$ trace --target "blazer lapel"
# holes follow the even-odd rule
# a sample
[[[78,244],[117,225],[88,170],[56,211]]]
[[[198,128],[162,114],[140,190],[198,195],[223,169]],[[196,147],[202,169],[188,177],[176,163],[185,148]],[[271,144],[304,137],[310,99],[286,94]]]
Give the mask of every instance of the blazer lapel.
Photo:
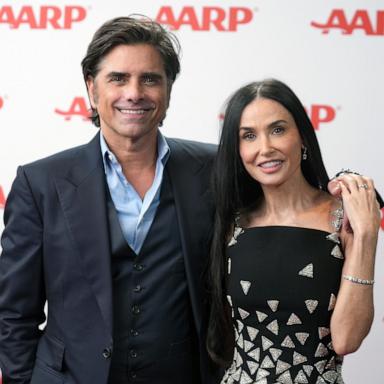
[[[180,228],[180,234],[184,257],[188,282],[191,298],[191,303],[198,332],[200,332],[203,311],[202,306],[205,296],[205,278],[203,275],[208,259],[209,241],[209,232],[211,229],[211,206],[209,202],[209,194],[207,189],[209,181],[210,172],[205,165],[202,160],[187,152],[178,142],[171,139],[166,139],[171,149],[171,154],[167,164],[167,169],[170,175],[175,202],[177,215]]]
[[[85,277],[89,280],[95,295],[107,328],[112,333],[112,289],[108,224],[106,208],[106,183],[99,142],[99,134],[97,134],[91,142],[79,150],[67,175],[63,178],[56,178],[56,187],[65,217],[76,247],[79,251]]]

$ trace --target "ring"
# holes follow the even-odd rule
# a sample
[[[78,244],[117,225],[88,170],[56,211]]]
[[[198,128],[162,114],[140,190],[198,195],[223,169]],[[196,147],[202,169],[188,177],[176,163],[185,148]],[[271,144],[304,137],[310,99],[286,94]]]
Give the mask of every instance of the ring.
[[[363,184],[358,185],[359,190],[360,189],[364,189],[367,190],[368,188],[368,184],[365,183]]]

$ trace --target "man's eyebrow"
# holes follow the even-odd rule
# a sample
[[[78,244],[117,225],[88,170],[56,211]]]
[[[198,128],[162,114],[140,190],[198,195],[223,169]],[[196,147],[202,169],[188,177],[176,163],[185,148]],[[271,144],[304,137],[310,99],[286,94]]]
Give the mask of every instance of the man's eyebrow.
[[[156,79],[162,79],[164,77],[161,73],[157,72],[153,72],[149,71],[150,72],[145,72],[140,75],[140,77],[152,77]]]
[[[124,72],[114,71],[110,71],[112,72],[109,72],[106,76],[110,78],[113,77],[118,76],[123,77],[127,77],[128,75],[128,73]]]

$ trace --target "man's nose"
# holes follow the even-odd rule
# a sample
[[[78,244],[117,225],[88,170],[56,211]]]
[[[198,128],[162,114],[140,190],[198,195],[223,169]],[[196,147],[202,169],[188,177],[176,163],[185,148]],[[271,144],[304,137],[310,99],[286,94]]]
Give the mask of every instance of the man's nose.
[[[137,102],[143,99],[143,89],[142,85],[139,81],[135,79],[131,79],[126,85],[124,88],[124,95],[125,99],[133,102]]]

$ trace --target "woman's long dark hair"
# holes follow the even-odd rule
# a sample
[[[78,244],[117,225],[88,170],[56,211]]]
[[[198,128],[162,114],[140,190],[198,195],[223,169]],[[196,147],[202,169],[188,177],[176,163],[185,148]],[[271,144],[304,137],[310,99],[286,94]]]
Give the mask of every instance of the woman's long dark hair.
[[[245,211],[263,197],[261,186],[246,171],[242,163],[239,152],[239,130],[241,115],[246,106],[257,98],[262,98],[276,101],[288,110],[292,116],[299,131],[303,144],[307,149],[307,160],[301,162],[301,169],[306,180],[314,187],[326,191],[329,180],[322,158],[317,139],[311,122],[301,102],[289,87],[280,81],[273,79],[268,79],[263,81],[251,83],[241,88],[234,93],[227,103],[213,176],[216,209],[214,223],[214,230],[211,249],[210,274],[211,309],[207,343],[209,353],[213,359],[220,364],[229,365],[232,359],[234,344],[233,327],[231,322],[230,311],[226,297],[227,293],[226,274],[227,259],[226,252],[228,237],[233,228],[236,213]]]

